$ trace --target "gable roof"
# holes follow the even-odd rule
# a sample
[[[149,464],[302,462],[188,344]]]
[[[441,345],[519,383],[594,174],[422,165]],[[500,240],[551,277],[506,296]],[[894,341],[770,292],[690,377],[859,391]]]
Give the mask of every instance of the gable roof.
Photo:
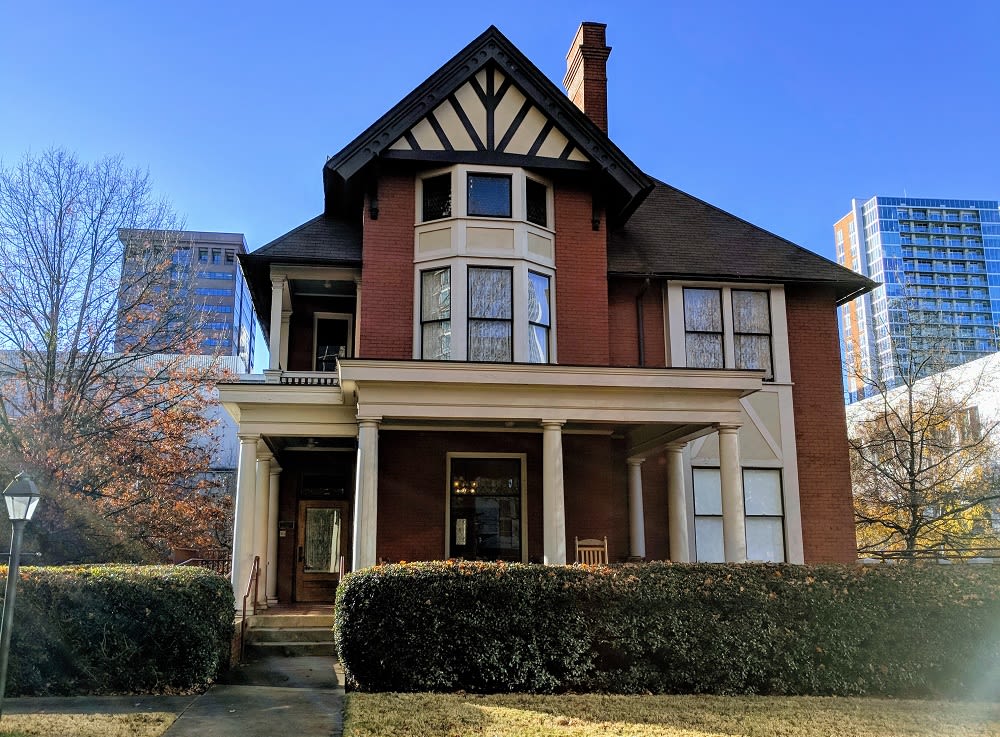
[[[610,274],[728,281],[825,284],[834,287],[839,304],[871,290],[877,283],[836,263],[664,183],[657,181],[654,189],[626,223],[609,235],[608,268]]]
[[[446,161],[453,151],[455,161],[588,170],[613,184],[608,203],[610,216],[625,220],[652,187],[652,182],[573,102],[495,27],[491,26],[325,164],[324,177],[328,212],[337,210],[338,202],[365,185],[358,181],[363,170],[379,158],[412,159]],[[449,118],[461,146],[457,151],[449,136],[439,134],[440,116]],[[512,98],[501,107],[506,92],[513,89]],[[566,142],[555,156],[551,154],[563,138]],[[433,150],[422,149],[417,133]],[[515,127],[509,109],[520,119]],[[519,130],[526,119],[529,125]]]

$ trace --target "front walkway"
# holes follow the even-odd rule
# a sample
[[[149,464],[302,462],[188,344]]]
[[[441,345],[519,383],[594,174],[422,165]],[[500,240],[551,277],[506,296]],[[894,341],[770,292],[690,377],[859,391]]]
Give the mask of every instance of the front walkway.
[[[205,693],[194,700],[165,733],[165,737],[271,737],[275,735],[296,735],[312,737],[339,737],[342,733],[342,718],[344,693],[342,669],[334,657],[264,657],[243,666],[235,667]]]

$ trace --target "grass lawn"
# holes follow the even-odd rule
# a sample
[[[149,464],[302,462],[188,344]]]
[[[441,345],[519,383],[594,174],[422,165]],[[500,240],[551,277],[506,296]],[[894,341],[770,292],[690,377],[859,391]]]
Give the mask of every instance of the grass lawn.
[[[344,737],[475,737],[583,737],[620,735],[630,737],[830,737],[963,737],[1000,736],[1000,704],[870,699],[866,698],[564,695],[558,696],[501,695],[487,696],[440,694],[351,694],[347,695]]]
[[[60,737],[160,737],[175,720],[176,715],[171,713],[152,712],[146,713],[112,714],[61,714],[57,713],[4,715],[0,721],[0,737],[52,737],[56,735]]]

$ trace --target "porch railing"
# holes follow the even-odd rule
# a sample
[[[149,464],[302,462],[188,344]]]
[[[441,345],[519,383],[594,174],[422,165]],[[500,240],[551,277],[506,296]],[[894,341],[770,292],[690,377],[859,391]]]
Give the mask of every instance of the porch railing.
[[[178,563],[175,565],[188,566],[197,566],[207,568],[225,577],[229,577],[231,569],[231,559],[228,551],[202,551],[202,557],[195,557],[189,558]]]
[[[255,555],[250,574],[242,601],[242,614],[240,622],[239,647],[239,661],[243,662],[245,654],[245,634],[248,623],[247,616],[247,601],[252,593],[251,613],[256,616],[257,610],[259,573],[260,567],[260,557]]]
[[[279,381],[283,385],[310,386],[339,386],[339,381],[338,374],[334,372],[302,371],[282,371]]]

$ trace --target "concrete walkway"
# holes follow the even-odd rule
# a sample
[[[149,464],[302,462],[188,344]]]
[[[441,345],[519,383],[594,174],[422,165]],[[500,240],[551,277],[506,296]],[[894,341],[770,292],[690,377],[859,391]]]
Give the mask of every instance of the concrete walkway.
[[[272,737],[276,735],[291,735],[295,737],[339,737],[342,733],[342,715],[344,691],[342,670],[334,657],[265,657],[229,671],[224,679],[193,700],[166,732],[164,737]]]
[[[177,714],[178,718],[165,733],[165,737],[273,737],[278,734],[293,737],[338,737],[342,734],[343,670],[334,657],[290,657],[268,656],[232,670],[200,696],[128,696],[26,697],[5,699],[3,705],[4,714],[39,714],[43,713],[110,714],[164,712]]]

